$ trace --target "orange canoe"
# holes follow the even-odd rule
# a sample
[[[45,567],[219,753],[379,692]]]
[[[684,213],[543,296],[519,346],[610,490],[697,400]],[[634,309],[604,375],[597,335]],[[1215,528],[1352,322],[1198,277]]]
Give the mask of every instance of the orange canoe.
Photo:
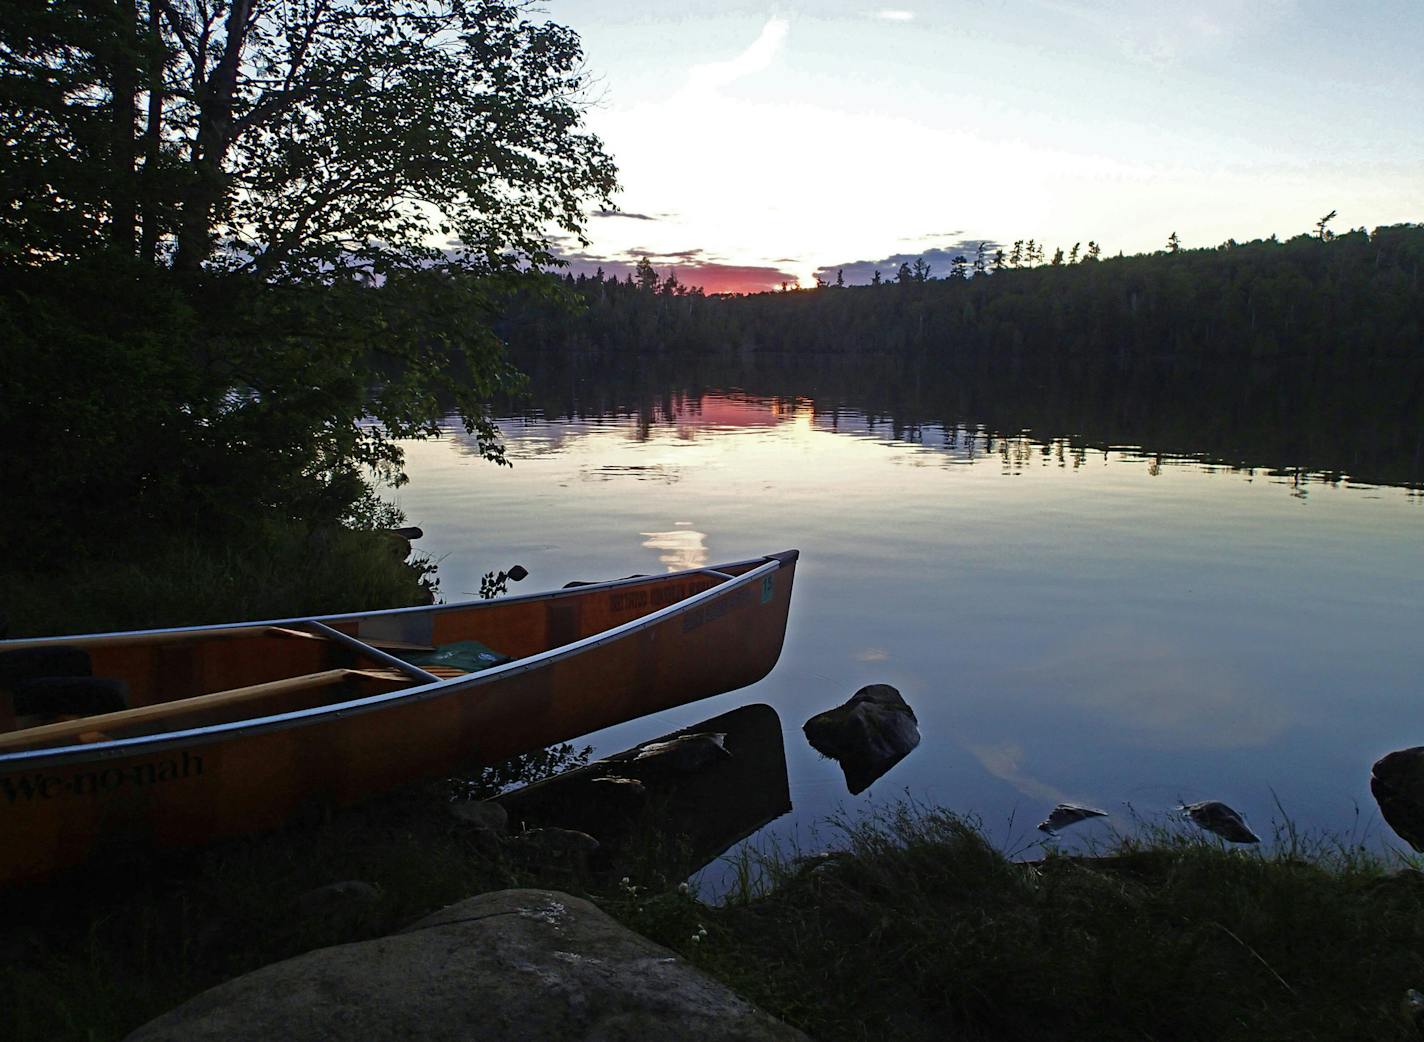
[[[42,877],[108,850],[179,847],[280,825],[310,805],[345,805],[404,782],[461,767],[490,764],[611,725],[751,684],[768,674],[779,658],[786,627],[797,551],[762,558],[497,600],[301,619],[0,642],[0,714],[0,885]],[[93,678],[17,678],[16,662],[33,669],[78,660]],[[471,673],[469,661],[441,656],[452,649],[493,649],[509,660]],[[123,703],[80,708],[87,686]]]

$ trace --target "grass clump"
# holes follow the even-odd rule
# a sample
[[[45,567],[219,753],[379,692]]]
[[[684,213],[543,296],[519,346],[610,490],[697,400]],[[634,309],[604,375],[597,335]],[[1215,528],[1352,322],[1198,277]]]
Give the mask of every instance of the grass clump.
[[[1406,990],[1424,984],[1424,876],[1410,868],[1391,875],[1383,861],[1349,846],[1288,843],[1263,852],[1226,849],[1214,841],[1158,830],[1120,839],[1094,858],[1053,855],[1032,865],[1011,861],[987,842],[976,822],[947,812],[903,806],[860,824],[843,824],[844,850],[808,859],[771,853],[742,878],[757,880],[716,908],[677,894],[615,898],[609,906],[630,924],[680,952],[757,1004],[822,1040],[883,1038],[1016,1040],[1187,1039],[1411,1039],[1419,1036],[1399,1007]]]

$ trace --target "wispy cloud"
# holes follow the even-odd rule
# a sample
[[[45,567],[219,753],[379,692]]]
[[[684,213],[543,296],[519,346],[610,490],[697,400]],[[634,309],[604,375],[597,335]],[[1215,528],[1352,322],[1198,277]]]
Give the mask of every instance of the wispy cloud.
[[[737,56],[729,60],[693,66],[689,72],[688,89],[694,92],[712,92],[745,77],[769,68],[781,49],[789,33],[790,23],[786,18],[774,17],[767,21],[757,39]]]
[[[1025,690],[1039,690],[1051,680],[1059,704],[1097,717],[1117,742],[1148,748],[1236,749],[1265,746],[1290,725],[1282,694],[1248,684],[1227,662],[1212,661],[1211,654],[1119,625],[1081,634],[1071,643],[1047,652],[1038,663],[1018,670]]]
[[[883,279],[893,279],[902,264],[914,265],[916,260],[922,259],[931,266],[931,276],[937,278],[948,275],[955,256],[962,256],[969,262],[973,261],[978,247],[982,241],[989,255],[1000,245],[992,240],[969,239],[957,242],[945,247],[936,247],[911,253],[898,253],[874,260],[855,260],[829,265],[819,269],[816,274],[827,281],[834,282],[839,271],[847,284],[865,284],[871,282],[876,271],[880,272]]]
[[[596,218],[620,218],[644,221],[655,221],[663,219],[666,215],[652,215],[634,212],[603,208],[591,212],[590,216]]]
[[[1112,6],[1081,0],[1034,0],[1040,8],[1084,21],[1113,42],[1128,61],[1165,68],[1191,56],[1231,47],[1244,38],[1269,29],[1276,21],[1293,13],[1296,0],[1268,0],[1255,4],[1242,4],[1237,0],[1200,0],[1190,5],[1165,5],[1153,0],[1131,0]]]
[[[1021,746],[1011,742],[1006,742],[995,745],[970,745],[969,749],[987,772],[1012,786],[1023,795],[1031,799],[1056,803],[1068,801],[1069,797],[1061,790],[1027,773],[1021,766],[1025,754]]]
[[[880,19],[889,21],[906,22],[914,20],[915,16],[915,12],[904,9],[881,9],[875,13],[875,17]]]
[[[679,281],[689,286],[698,286],[708,293],[737,293],[758,292],[777,289],[784,283],[796,283],[796,274],[781,268],[765,265],[727,263],[699,247],[672,251],[655,251],[634,247],[614,254],[600,254],[577,250],[557,249],[556,253],[566,266],[558,270],[559,274],[590,275],[601,269],[607,277],[623,279],[634,271],[639,260],[645,256],[662,277],[675,271]]]
[[[901,242],[923,242],[935,239],[954,239],[964,234],[963,229],[943,232],[933,232],[912,236],[898,238],[896,241]]]

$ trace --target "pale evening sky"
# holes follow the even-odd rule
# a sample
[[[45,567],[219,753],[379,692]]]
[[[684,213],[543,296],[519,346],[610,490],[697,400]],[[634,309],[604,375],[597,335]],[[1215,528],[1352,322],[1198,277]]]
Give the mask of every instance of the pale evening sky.
[[[961,242],[1036,238],[1051,250],[1097,239],[1106,254],[1159,249],[1173,230],[1187,247],[1301,233],[1334,208],[1337,229],[1424,220],[1424,2],[1404,0],[1356,5],[1302,0],[1200,0],[1179,4],[1113,0],[997,0],[887,6],[850,2],[661,6],[606,0],[549,0],[541,10],[580,32],[593,79],[591,127],[603,137],[621,170],[620,216],[595,216],[588,224],[592,242],[575,270],[618,269],[645,252],[659,269],[681,263],[683,279],[715,289],[759,289],[845,266],[849,281],[866,281],[871,268],[923,253],[941,261]]]

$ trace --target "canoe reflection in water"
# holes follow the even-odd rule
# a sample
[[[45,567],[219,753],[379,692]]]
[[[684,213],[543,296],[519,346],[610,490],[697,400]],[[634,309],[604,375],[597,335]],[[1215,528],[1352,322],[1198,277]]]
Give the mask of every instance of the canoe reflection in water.
[[[499,797],[509,814],[509,831],[556,828],[588,833],[600,842],[589,861],[594,872],[614,879],[625,875],[647,881],[659,876],[668,881],[689,876],[768,823],[792,810],[780,719],[771,705],[755,704],[730,711],[667,736]]]

